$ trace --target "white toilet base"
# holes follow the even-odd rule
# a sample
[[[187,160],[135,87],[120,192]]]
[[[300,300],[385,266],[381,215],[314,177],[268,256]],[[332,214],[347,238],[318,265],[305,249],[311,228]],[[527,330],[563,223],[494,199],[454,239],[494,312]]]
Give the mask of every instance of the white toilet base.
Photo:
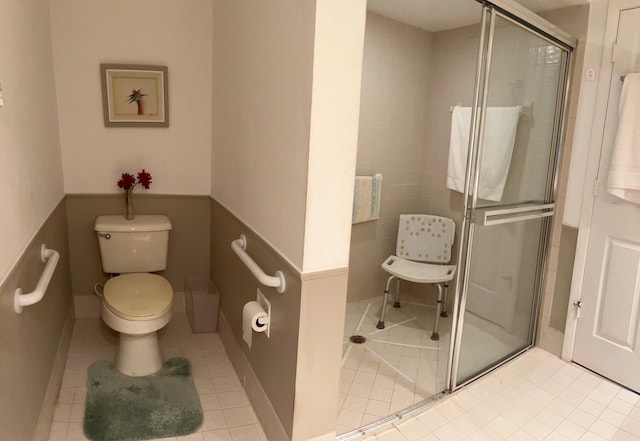
[[[125,375],[135,377],[151,375],[157,372],[162,366],[163,362],[157,336],[157,331],[167,325],[172,315],[171,308],[165,314],[155,319],[149,320],[128,320],[116,315],[103,303],[101,316],[104,322],[111,328],[120,333],[117,351],[114,364],[118,371]]]
[[[150,375],[159,371],[163,363],[156,332],[140,335],[120,334],[114,363],[117,370],[124,375],[135,377]]]

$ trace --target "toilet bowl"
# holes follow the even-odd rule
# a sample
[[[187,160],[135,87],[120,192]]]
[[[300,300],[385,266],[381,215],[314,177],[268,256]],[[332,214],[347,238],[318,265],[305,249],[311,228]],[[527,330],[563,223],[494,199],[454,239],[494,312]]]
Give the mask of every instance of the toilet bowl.
[[[105,323],[114,330],[120,333],[114,364],[118,371],[129,376],[143,376],[150,375],[158,371],[162,366],[163,362],[157,338],[157,331],[167,325],[172,315],[173,291],[168,281],[159,275],[144,273],[134,273],[112,277],[105,285],[104,290],[101,316]]]
[[[98,240],[102,265],[104,272],[113,275],[104,285],[101,313],[103,321],[120,335],[114,361],[115,368],[123,374],[136,377],[154,374],[162,367],[163,361],[158,342],[157,331],[167,325],[172,315],[173,291],[169,282],[161,276],[152,273],[166,269],[169,232],[172,227],[170,220],[165,215],[140,215],[131,220],[126,219],[122,216],[101,216],[97,218],[94,227]]]

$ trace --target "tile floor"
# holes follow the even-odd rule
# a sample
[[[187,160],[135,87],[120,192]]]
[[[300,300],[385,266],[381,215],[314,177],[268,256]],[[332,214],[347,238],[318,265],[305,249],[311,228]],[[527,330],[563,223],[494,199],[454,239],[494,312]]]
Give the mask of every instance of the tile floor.
[[[338,434],[345,433],[395,413],[442,391],[444,387],[451,323],[451,318],[441,318],[439,325],[440,341],[431,340],[436,308],[416,302],[402,301],[402,308],[393,308],[390,300],[385,319],[386,328],[382,330],[376,329],[383,296],[347,303],[344,336],[344,341],[337,423],[336,429]],[[353,335],[365,336],[367,340],[364,344],[351,343],[349,339]]]
[[[592,373],[576,365],[567,363],[539,348],[535,348],[460,391],[440,401],[422,413],[396,422],[392,427],[364,438],[368,440],[391,441],[532,441],[536,440],[553,441],[640,441],[640,396]]]
[[[186,316],[182,314],[175,314],[168,326],[159,333],[160,344],[166,358],[181,356],[188,358],[192,362],[194,382],[199,394],[204,413],[204,422],[201,430],[191,435],[175,438],[163,438],[164,441],[267,441],[264,433],[216,333],[195,334],[191,332]],[[82,427],[86,389],[86,370],[95,360],[113,360],[118,336],[98,319],[78,319],[74,327],[68,359],[48,441],[67,441],[86,440],[83,434]]]
[[[393,426],[362,439],[385,441],[604,441],[640,441],[640,396],[575,365],[567,363],[540,349],[535,348],[468,387],[438,402],[423,412],[396,422]],[[167,328],[161,332],[160,341],[166,357],[185,356],[192,361],[194,380],[206,415],[202,430],[188,436],[163,439],[170,441],[266,441],[266,437],[216,334],[192,334],[184,314],[176,314]],[[59,398],[50,434],[49,441],[86,440],[81,430],[86,388],[86,368],[98,359],[111,359],[115,351],[116,335],[98,319],[83,319],[76,322]],[[398,372],[377,359],[377,369],[391,369],[399,377]],[[394,411],[403,403],[393,403],[394,385],[389,406],[396,404]],[[412,378],[414,370],[406,369],[402,372]],[[367,384],[354,381],[359,371],[355,370],[352,384]],[[369,351],[362,349],[362,359]],[[364,324],[359,331],[368,331]],[[400,360],[409,355],[400,355]],[[359,366],[373,366],[366,363]]]

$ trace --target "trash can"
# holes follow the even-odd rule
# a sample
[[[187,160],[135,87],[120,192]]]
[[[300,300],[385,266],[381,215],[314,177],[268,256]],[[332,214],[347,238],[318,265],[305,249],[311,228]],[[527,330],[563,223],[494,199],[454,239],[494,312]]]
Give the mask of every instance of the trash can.
[[[187,316],[192,329],[194,333],[215,332],[217,328],[219,305],[219,293],[213,282],[207,277],[187,277],[185,280],[185,307]]]

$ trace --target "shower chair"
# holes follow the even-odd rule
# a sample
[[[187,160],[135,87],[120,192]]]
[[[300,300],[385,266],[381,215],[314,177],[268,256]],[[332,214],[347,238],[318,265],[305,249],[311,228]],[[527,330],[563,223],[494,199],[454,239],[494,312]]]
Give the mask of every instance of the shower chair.
[[[394,307],[400,308],[399,294],[400,280],[423,284],[436,284],[438,291],[434,328],[431,336],[431,340],[439,340],[439,334],[438,330],[439,318],[448,316],[446,307],[448,292],[448,282],[454,278],[457,265],[449,265],[451,258],[451,248],[454,242],[455,224],[450,218],[420,214],[400,214],[396,248],[396,255],[389,256],[381,265],[382,269],[391,274],[387,281],[383,301],[381,315],[376,327],[381,330],[385,328],[385,315],[391,282],[396,279],[396,289]]]

